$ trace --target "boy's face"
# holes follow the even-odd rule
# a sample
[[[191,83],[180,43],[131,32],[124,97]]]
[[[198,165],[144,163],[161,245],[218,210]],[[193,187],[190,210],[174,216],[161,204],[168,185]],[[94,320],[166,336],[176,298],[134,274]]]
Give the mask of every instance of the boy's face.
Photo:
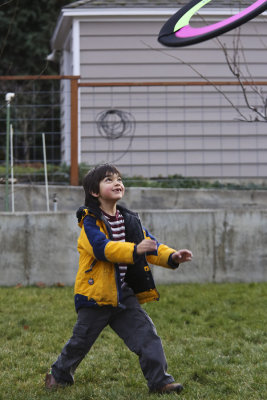
[[[108,173],[104,179],[100,181],[99,188],[99,194],[92,194],[96,197],[97,197],[100,202],[100,203],[104,201],[104,202],[109,201],[115,202],[119,200],[123,197],[125,190],[121,177],[117,174]]]

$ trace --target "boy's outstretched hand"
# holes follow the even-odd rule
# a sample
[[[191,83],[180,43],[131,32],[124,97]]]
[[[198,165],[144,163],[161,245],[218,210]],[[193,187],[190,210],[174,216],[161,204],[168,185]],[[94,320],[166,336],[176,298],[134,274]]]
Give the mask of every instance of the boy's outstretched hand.
[[[184,262],[191,261],[193,257],[193,255],[191,251],[186,249],[182,249],[172,254],[172,261],[176,264],[180,264]],[[156,242],[152,240],[145,239],[139,243],[136,249],[138,255],[147,253],[145,252],[150,252],[156,250],[157,246]]]
[[[177,264],[180,264],[184,262],[191,261],[193,257],[193,255],[191,251],[186,249],[182,249],[172,254],[172,261]]]

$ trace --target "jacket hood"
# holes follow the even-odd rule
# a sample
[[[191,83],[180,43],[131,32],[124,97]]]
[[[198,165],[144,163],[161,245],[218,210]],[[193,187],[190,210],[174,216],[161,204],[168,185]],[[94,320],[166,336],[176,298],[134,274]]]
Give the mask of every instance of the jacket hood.
[[[88,207],[84,206],[82,206],[77,210],[76,215],[78,222],[78,226],[82,227],[84,218],[89,214],[94,216],[97,218],[101,218],[102,214],[100,209],[92,209]]]
[[[83,221],[86,215],[88,215],[89,211],[88,207],[82,206],[76,211],[76,215],[78,222],[78,226],[82,227],[83,223]]]

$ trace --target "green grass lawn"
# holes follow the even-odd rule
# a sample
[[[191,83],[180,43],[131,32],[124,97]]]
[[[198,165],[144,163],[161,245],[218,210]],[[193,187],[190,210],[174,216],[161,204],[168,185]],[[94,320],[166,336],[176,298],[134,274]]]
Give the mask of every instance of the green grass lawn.
[[[143,306],[152,318],[162,339],[169,366],[169,372],[180,382],[184,384],[185,389],[182,395],[164,395],[159,398],[169,398],[212,400],[233,399],[252,400],[267,399],[267,348],[266,341],[267,283],[254,284],[207,284],[203,285],[189,284],[158,286],[161,296],[160,302],[147,304]],[[87,356],[78,368],[75,377],[75,385],[49,392],[44,389],[44,375],[70,336],[76,319],[73,303],[73,288],[45,288],[29,287],[27,288],[0,288],[0,338],[1,342],[0,399],[17,400],[49,399],[66,400],[138,400],[158,398],[158,395],[149,395],[137,358],[109,328],[105,329]]]

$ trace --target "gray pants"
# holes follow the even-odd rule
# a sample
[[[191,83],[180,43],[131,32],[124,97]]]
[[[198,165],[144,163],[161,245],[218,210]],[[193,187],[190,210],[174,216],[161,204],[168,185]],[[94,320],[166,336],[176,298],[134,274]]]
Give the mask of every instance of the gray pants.
[[[167,364],[161,341],[157,333],[154,325],[151,319],[140,306],[133,292],[129,287],[125,286],[123,290],[123,303],[127,309],[116,308],[107,306],[96,308],[81,308],[78,312],[78,319],[73,331],[73,335],[66,344],[57,360],[52,366],[52,373],[57,382],[64,384],[68,383],[72,384],[75,370],[88,352],[103,329],[108,325],[122,338],[129,349],[138,355],[141,368],[150,390],[154,390],[174,381],[173,377],[167,373]]]

